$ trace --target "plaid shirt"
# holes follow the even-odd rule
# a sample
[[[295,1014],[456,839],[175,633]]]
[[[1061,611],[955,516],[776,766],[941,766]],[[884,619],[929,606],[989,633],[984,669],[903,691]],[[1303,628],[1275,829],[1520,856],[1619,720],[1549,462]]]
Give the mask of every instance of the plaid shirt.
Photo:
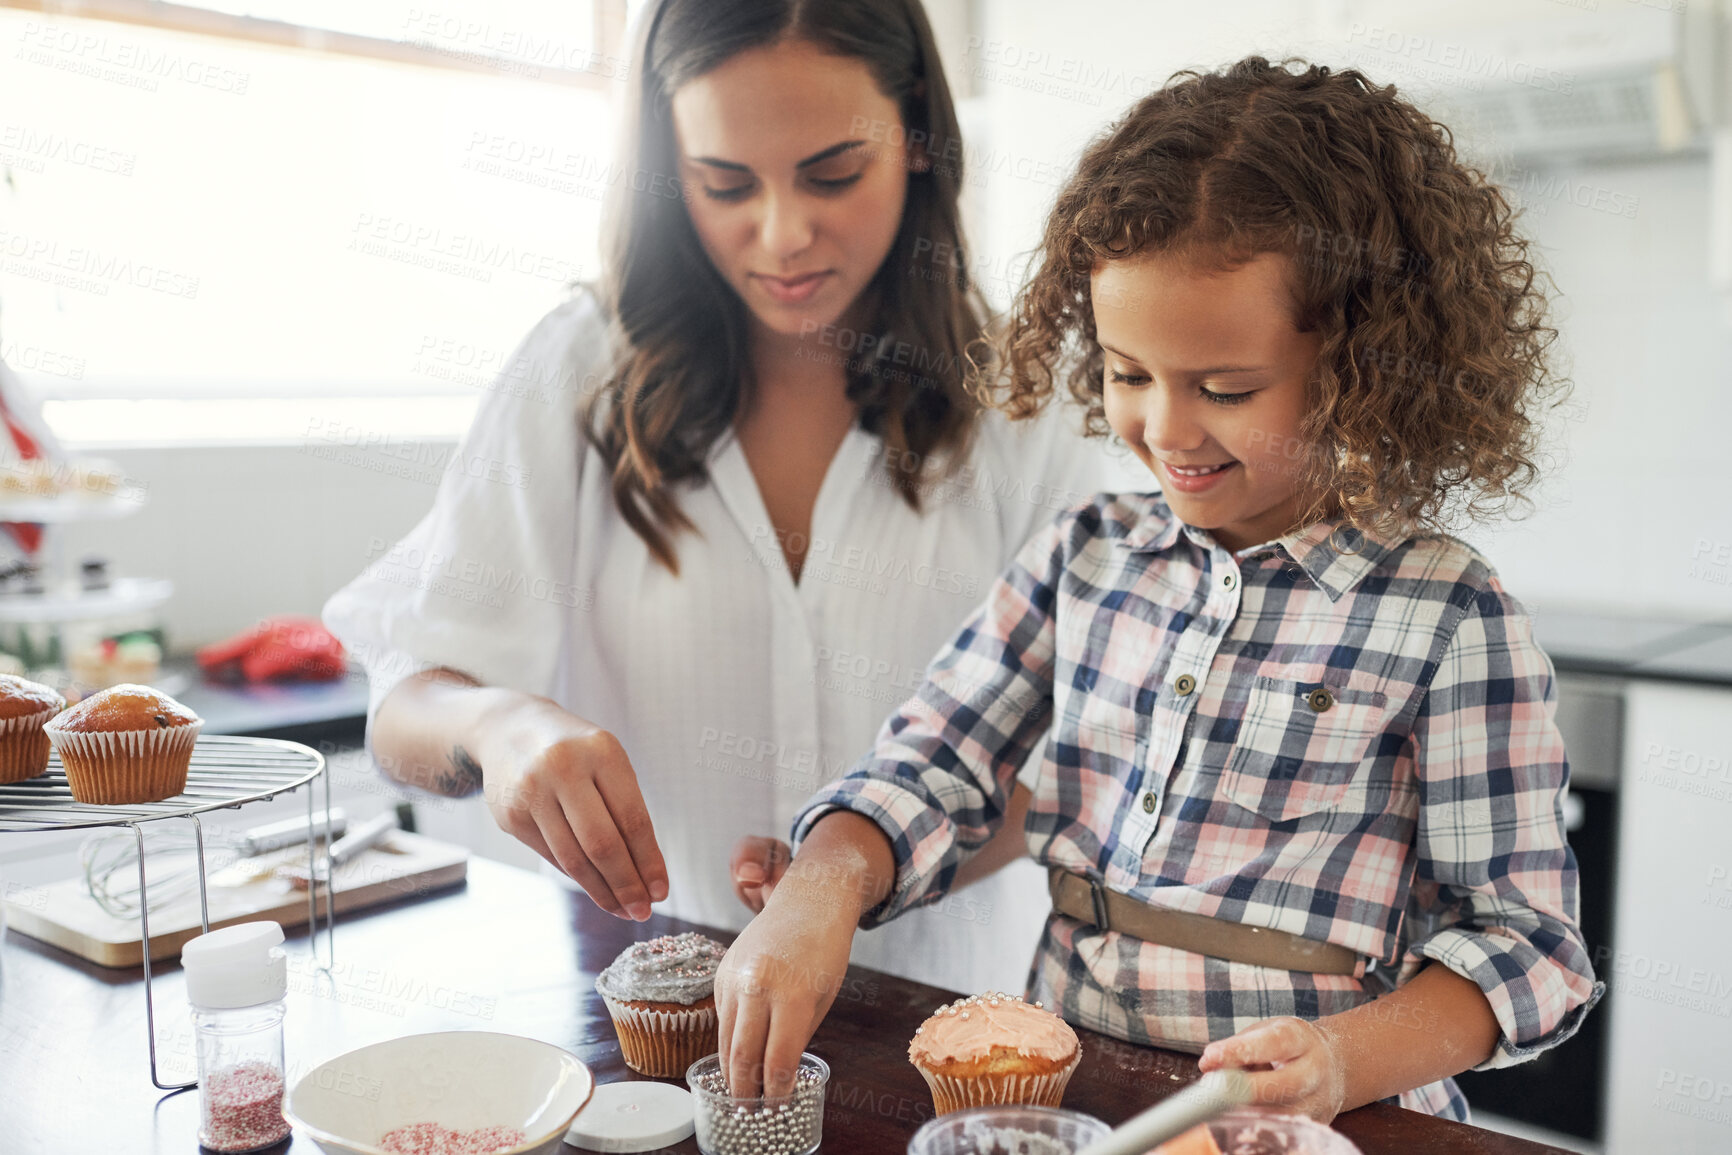
[[[997,831],[1020,767],[1042,745],[1025,834],[1036,861],[1085,874],[1145,903],[1284,931],[1349,947],[1363,958],[1356,976],[1285,972],[1205,957],[1120,935],[1056,914],[1049,918],[1030,975],[1028,996],[1045,998],[1070,1021],[1122,1039],[1195,1051],[1271,1015],[1322,1016],[1346,1010],[1409,980],[1429,958],[1477,983],[1495,1012],[1503,1037],[1482,1069],[1513,1064],[1567,1039],[1602,993],[1576,922],[1577,874],[1560,813],[1568,776],[1550,661],[1532,639],[1529,620],[1476,550],[1447,535],[1382,542],[1338,523],[1320,523],[1278,541],[1230,553],[1204,531],[1180,523],[1159,494],[1103,495],[1065,514],[1027,544],[851,773],[810,799],[793,826],[796,843],[825,812],[844,807],[874,819],[890,837],[899,869],[894,894],[861,921],[868,927],[945,896],[961,864]],[[1402,1106],[1465,1119],[1467,1107],[1451,1079],[1403,1093]]]

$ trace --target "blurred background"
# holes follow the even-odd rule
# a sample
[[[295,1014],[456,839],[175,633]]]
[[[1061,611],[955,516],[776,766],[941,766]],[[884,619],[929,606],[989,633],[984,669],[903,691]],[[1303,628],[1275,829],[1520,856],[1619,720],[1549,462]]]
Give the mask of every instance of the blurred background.
[[[419,8],[382,0],[216,0],[210,3],[0,1],[0,358],[11,371],[7,417],[80,464],[59,476],[0,480],[0,514],[46,527],[0,570],[0,659],[88,681],[159,679],[228,732],[285,734],[324,744],[355,812],[397,800],[355,753],[361,679],[251,691],[208,685],[188,655],[278,615],[307,615],[419,520],[484,390],[549,388],[508,354],[572,281],[594,277],[601,198],[624,177],[613,157],[615,111],[630,73],[627,27],[640,5],[612,0],[441,0]],[[1569,814],[1583,878],[1584,926],[1612,992],[1576,1039],[1522,1068],[1463,1080],[1483,1120],[1582,1151],[1732,1151],[1732,469],[1732,5],[1720,0],[1109,0],[927,0],[965,125],[970,270],[996,306],[1008,302],[1056,189],[1089,139],[1178,68],[1211,68],[1251,53],[1300,56],[1393,83],[1455,132],[1461,151],[1503,186],[1556,289],[1557,352],[1576,392],[1549,420],[1551,464],[1530,518],[1503,528],[1465,531],[1529,608],[1555,665],[1574,778]],[[481,804],[421,800],[422,827],[511,862],[536,859],[495,829]],[[23,886],[63,875],[71,847],[45,837],[0,839],[0,879]]]

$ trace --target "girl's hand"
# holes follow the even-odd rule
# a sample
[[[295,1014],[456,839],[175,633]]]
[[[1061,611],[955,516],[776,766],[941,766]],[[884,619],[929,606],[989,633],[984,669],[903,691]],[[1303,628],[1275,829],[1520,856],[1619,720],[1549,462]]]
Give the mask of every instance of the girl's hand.
[[[736,896],[755,913],[761,912],[788,867],[792,854],[789,844],[784,841],[756,836],[746,836],[737,843],[732,855],[730,869]]]
[[[715,977],[720,1064],[733,1096],[777,1096],[791,1093],[800,1056],[827,1013],[844,978],[859,912],[858,903],[838,899],[833,883],[797,873],[786,878],[760,913],[728,948]]]
[[[1253,1105],[1271,1107],[1287,1112],[1305,1114],[1328,1125],[1343,1108],[1347,1079],[1337,1039],[1320,1023],[1291,1017],[1280,1017],[1260,1021],[1233,1036],[1210,1044],[1199,1057],[1199,1070],[1205,1073],[1223,1067],[1238,1067],[1250,1073],[1254,1090]]]
[[[620,743],[613,735],[542,698],[512,693],[474,725],[472,757],[460,745],[454,753],[479,769],[484,797],[498,825],[572,878],[608,913],[641,921],[650,917],[650,903],[668,897],[668,875],[634,771]]]

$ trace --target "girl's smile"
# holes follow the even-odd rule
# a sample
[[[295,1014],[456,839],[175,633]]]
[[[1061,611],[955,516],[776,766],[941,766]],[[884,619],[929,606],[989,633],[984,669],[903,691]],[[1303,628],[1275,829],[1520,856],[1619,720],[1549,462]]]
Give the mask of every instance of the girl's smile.
[[[1096,334],[1104,355],[1103,401],[1108,424],[1156,476],[1170,505],[1182,521],[1209,531],[1229,550],[1276,538],[1291,529],[1301,507],[1304,454],[1295,455],[1306,404],[1306,387],[1322,338],[1295,328],[1288,285],[1289,259],[1267,252],[1225,270],[1171,255],[1140,255],[1101,264],[1091,278]]]

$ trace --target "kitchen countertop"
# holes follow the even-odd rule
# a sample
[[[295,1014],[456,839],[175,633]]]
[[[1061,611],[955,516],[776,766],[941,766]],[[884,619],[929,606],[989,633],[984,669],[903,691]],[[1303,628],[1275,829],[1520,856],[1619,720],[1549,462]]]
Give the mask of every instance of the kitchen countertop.
[[[1732,686],[1732,621],[1698,622],[1551,610],[1533,610],[1536,639],[1549,656],[1558,672],[1590,674]]]
[[[601,1083],[640,1078],[624,1067],[615,1033],[593,985],[595,974],[634,940],[699,928],[662,917],[636,925],[605,915],[587,898],[532,873],[474,858],[466,885],[340,919],[330,973],[314,971],[303,932],[291,932],[286,1049],[290,1080],[354,1047],[413,1033],[463,1028],[529,1035],[567,1048],[588,1064]],[[105,970],[15,933],[0,944],[0,1087],[5,1088],[4,1148],[8,1155],[60,1155],[64,1152],[196,1152],[197,1093],[163,1094],[149,1082],[140,970]],[[810,1046],[834,1068],[826,1109],[824,1150],[832,1155],[892,1155],[933,1112],[929,1090],[906,1058],[906,1044],[920,1022],[954,993],[851,967],[835,1005]],[[1063,1103],[1116,1125],[1197,1077],[1192,1056],[1126,1044],[1083,1030],[1083,1059]],[[1384,1105],[1372,1105],[1341,1116],[1335,1125],[1368,1155],[1533,1154],[1560,1150]],[[178,966],[167,966],[155,978],[159,1049],[165,1063],[190,1061],[183,978]],[[271,1155],[315,1155],[315,1144],[297,1135],[268,1150]],[[697,1152],[690,1138],[670,1151]]]
[[[369,691],[366,673],[352,666],[342,678],[319,682],[221,683],[205,680],[195,661],[187,658],[166,661],[165,670],[187,676],[192,683],[175,696],[207,722],[203,733],[280,737],[311,743],[320,738],[351,739],[350,744],[359,745],[367,711]]]

